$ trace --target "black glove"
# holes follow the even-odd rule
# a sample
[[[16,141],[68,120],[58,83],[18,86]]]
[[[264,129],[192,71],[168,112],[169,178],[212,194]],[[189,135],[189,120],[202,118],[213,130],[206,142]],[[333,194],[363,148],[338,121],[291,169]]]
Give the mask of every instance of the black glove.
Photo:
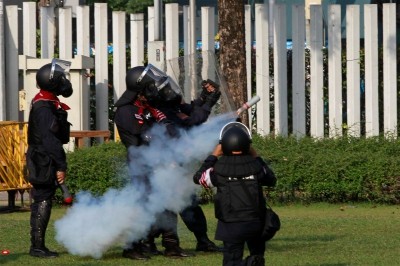
[[[213,92],[208,95],[205,101],[205,105],[206,105],[211,108],[215,105],[218,100],[219,100],[221,93],[219,90],[217,90]]]
[[[172,138],[178,138],[180,137],[180,133],[177,127],[172,123],[168,122],[164,122],[164,123],[166,127],[167,134]]]
[[[220,88],[219,84],[218,84],[212,80],[211,79],[207,79],[205,82],[210,84],[211,85],[217,90],[219,90],[219,86]]]
[[[202,90],[199,98],[200,98],[204,103],[207,97],[210,93],[211,92],[208,92],[206,88],[202,87],[204,88]]]

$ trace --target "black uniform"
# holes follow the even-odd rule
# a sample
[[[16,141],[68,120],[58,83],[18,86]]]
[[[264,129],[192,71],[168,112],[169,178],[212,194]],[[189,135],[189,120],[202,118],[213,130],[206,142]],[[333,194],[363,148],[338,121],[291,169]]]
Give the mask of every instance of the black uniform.
[[[115,114],[115,121],[122,143],[128,148],[131,146],[136,146],[147,145],[149,140],[146,137],[146,132],[157,122],[163,123],[167,126],[167,131],[174,135],[174,130],[171,124],[166,122],[165,116],[156,109],[149,106],[143,106],[140,102],[136,101],[135,103],[126,104],[118,107]],[[162,245],[166,248],[165,253],[166,255],[186,257],[187,255],[179,248],[179,239],[177,233],[177,215],[168,210],[158,214],[158,219],[166,219],[170,221],[167,224],[173,225],[173,228],[158,228],[156,223],[150,233],[150,237],[153,238],[161,234],[162,236]],[[134,243],[132,247],[135,251],[141,252],[143,248],[142,243]],[[154,254],[158,254],[158,252],[155,246],[154,246],[148,251]],[[147,178],[141,179],[146,183],[147,189],[150,189]],[[142,259],[136,256],[135,259]],[[129,252],[128,249],[125,253]]]
[[[55,193],[57,186],[56,171],[66,172],[67,166],[66,155],[62,145],[69,141],[70,125],[67,120],[67,112],[63,109],[70,109],[58,101],[57,97],[51,93],[46,91],[41,91],[33,100],[29,117],[28,128],[28,137],[27,166],[29,173],[29,181],[33,185],[32,196],[34,201],[31,206],[31,217],[30,221],[31,227],[31,248],[30,253],[32,256],[49,257],[57,256],[57,253],[49,251],[45,246],[45,234],[51,213],[52,205],[52,199]]]
[[[158,107],[166,116],[171,121],[176,125],[184,129],[190,129],[191,127],[199,125],[205,122],[209,117],[212,107],[215,102],[211,104],[202,100],[200,97],[191,102],[190,104],[184,103],[174,107],[167,104],[165,105],[160,104]],[[221,248],[216,247],[214,243],[210,241],[207,235],[207,222],[204,213],[199,204],[196,194],[192,194],[192,201],[190,205],[180,212],[180,215],[183,221],[189,230],[194,233],[197,240],[196,251],[221,251]]]
[[[224,252],[223,265],[242,265],[243,251],[246,242],[251,256],[258,255],[263,257],[265,250],[265,241],[260,238],[263,225],[262,216],[263,218],[265,207],[265,201],[261,186],[274,186],[276,182],[276,178],[274,174],[260,157],[255,158],[250,155],[221,156],[220,158],[210,155],[204,162],[197,173],[193,177],[194,182],[205,187],[217,187],[217,193],[215,197],[215,216],[218,220],[216,235],[216,239],[220,240],[224,242]],[[248,192],[246,192],[243,186],[247,187]]]

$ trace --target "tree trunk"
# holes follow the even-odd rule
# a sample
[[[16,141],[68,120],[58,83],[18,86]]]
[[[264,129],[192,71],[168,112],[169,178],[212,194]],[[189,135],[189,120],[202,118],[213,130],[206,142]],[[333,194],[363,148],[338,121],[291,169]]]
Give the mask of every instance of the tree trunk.
[[[228,90],[232,97],[236,107],[239,108],[247,99],[246,59],[245,44],[244,1],[235,0],[218,0],[218,7],[219,28],[220,46],[220,66],[228,86]],[[241,116],[242,122],[248,126],[248,117],[245,111]]]

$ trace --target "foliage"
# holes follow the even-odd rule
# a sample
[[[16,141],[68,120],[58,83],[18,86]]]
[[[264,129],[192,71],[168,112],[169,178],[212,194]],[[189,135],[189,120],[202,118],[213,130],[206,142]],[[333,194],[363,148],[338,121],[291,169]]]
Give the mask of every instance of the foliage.
[[[127,178],[126,171],[126,148],[120,143],[110,142],[97,145],[91,147],[81,148],[67,154],[68,170],[66,183],[71,193],[73,194],[81,190],[89,191],[96,195],[102,195],[108,188],[113,187],[117,188],[123,186]],[[60,191],[58,191],[56,196],[58,201],[62,201],[62,196]]]
[[[346,137],[334,139],[323,139],[319,140],[306,137],[301,139],[277,137],[262,137],[256,134],[253,138],[253,145],[259,153],[268,163],[278,178],[277,187],[265,191],[271,199],[278,202],[291,202],[295,201],[308,202],[368,202],[396,204],[400,202],[400,156],[400,140],[379,137],[366,139]],[[110,187],[121,187],[126,180],[127,174],[125,166],[126,156],[125,147],[120,143],[110,142],[88,148],[80,149],[68,154],[68,178],[67,183],[73,194],[79,190],[87,190],[97,194],[102,194]],[[202,190],[200,194],[202,202],[212,202],[215,191],[211,190]]]
[[[275,199],[284,202],[296,201],[349,202],[372,201],[370,202],[400,203],[400,159],[397,155],[400,151],[400,141],[395,139],[387,139],[380,137],[363,139],[359,138],[344,137],[335,139],[323,139],[319,140],[306,137],[301,139],[277,137],[277,138],[254,136],[254,145],[262,156],[268,160],[278,179],[277,187],[268,193]]]

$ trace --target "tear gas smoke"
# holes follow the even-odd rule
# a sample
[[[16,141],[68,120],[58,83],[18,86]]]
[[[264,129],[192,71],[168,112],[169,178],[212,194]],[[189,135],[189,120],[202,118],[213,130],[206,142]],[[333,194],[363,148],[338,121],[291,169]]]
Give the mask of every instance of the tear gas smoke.
[[[56,232],[56,239],[60,244],[64,245],[71,254],[82,256],[90,256],[96,258],[101,258],[104,252],[115,244],[126,246],[132,242],[146,237],[158,214],[166,210],[178,212],[191,203],[191,196],[199,187],[193,183],[192,176],[206,156],[211,153],[218,140],[219,132],[226,123],[234,120],[236,113],[230,113],[211,118],[205,123],[182,133],[180,139],[171,139],[165,136],[165,128],[157,125],[150,132],[151,140],[148,146],[133,147],[129,148],[129,174],[132,181],[121,189],[110,189],[100,197],[95,197],[88,192],[78,192],[75,203],[67,212],[63,218],[55,222]]]

